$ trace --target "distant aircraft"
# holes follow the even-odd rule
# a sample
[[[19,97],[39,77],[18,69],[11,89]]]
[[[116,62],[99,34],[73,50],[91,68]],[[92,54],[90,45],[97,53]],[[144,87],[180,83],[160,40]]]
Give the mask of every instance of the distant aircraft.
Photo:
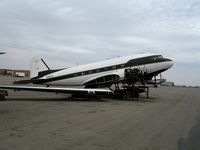
[[[70,68],[64,69],[51,70],[43,60],[34,59],[32,60],[31,75],[31,80],[25,80],[15,81],[14,84],[26,84],[30,83],[35,84],[46,85],[46,87],[36,86],[16,86],[0,85],[0,89],[7,89],[22,90],[37,91],[52,92],[63,93],[80,94],[97,95],[101,95],[112,94],[116,92],[116,89],[112,89],[112,85],[119,83],[124,84],[128,84],[134,80],[139,81],[144,85],[149,83],[153,81],[154,77],[158,75],[162,72],[167,70],[173,66],[173,61],[169,59],[165,58],[161,55],[157,54],[140,54],[111,59],[94,63],[83,65],[75,66]],[[43,61],[47,68],[48,69],[40,72],[39,61]],[[131,72],[132,76],[128,78],[127,76]],[[52,86],[63,86],[61,87],[50,87]],[[106,88],[108,89],[101,89]]]

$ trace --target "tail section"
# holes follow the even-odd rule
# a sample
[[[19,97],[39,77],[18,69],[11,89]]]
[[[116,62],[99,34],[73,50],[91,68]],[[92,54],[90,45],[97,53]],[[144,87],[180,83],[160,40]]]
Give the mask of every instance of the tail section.
[[[24,80],[18,80],[13,82],[13,84],[27,84],[32,83],[34,83],[32,82],[36,80],[34,78],[38,77],[39,73],[41,70],[41,65],[40,56],[39,58],[38,56],[31,59],[30,74],[30,78],[32,79]]]
[[[30,78],[34,78],[37,77],[39,72],[42,71],[41,66],[42,66],[41,63],[41,58],[38,56],[31,59],[31,67],[30,74]]]
[[[37,77],[39,77],[39,78],[52,73],[62,70],[62,69],[51,70],[49,66],[47,64],[42,58],[37,56],[37,57],[32,58],[31,60],[31,64],[30,77],[31,79],[35,78],[34,79]]]
[[[13,84],[27,84],[31,83],[36,84],[43,84],[41,83],[45,80],[40,78],[42,77],[49,74],[62,70],[63,69],[51,70],[50,69],[46,63],[45,63],[43,59],[38,56],[33,58],[31,59],[30,74],[30,78],[32,78],[28,80],[24,80],[14,81]]]

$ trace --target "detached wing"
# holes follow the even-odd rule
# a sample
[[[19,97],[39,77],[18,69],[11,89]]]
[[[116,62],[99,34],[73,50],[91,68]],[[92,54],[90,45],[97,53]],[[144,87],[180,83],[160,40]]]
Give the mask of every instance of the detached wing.
[[[12,89],[18,91],[22,91],[20,90],[27,91],[31,91],[48,92],[62,93],[71,94],[76,94],[93,95],[112,95],[113,93],[113,91],[104,89],[86,89],[70,88],[66,88],[50,87],[41,87],[25,86],[12,86],[4,85],[0,85],[0,89]]]

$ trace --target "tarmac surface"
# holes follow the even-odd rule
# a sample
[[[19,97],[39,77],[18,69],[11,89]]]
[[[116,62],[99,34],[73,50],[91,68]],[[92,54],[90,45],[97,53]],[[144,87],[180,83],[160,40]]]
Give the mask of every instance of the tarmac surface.
[[[143,95],[139,101],[131,101],[106,99],[102,99],[87,101],[82,101],[68,100],[64,99],[65,95],[58,95],[50,93],[30,92],[17,92],[9,91],[9,95],[6,100],[0,102],[0,150],[8,150],[12,149],[19,150],[43,150],[47,149],[70,150],[200,150],[200,88],[160,87],[156,89],[150,89],[150,99],[145,99]],[[0,83],[6,83],[8,79],[3,79]]]

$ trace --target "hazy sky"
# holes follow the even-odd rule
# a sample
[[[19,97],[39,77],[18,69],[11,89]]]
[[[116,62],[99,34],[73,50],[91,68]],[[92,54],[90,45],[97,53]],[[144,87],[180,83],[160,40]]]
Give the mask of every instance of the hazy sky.
[[[168,70],[163,76],[169,80],[179,84],[196,85],[200,85],[200,1],[198,0],[0,0],[0,50],[8,53],[0,56],[0,68],[23,69],[29,69],[30,59],[36,55],[43,57],[52,68],[61,68],[78,63],[83,64],[100,60],[137,53],[150,52],[157,53],[174,60],[175,64],[172,69]]]

